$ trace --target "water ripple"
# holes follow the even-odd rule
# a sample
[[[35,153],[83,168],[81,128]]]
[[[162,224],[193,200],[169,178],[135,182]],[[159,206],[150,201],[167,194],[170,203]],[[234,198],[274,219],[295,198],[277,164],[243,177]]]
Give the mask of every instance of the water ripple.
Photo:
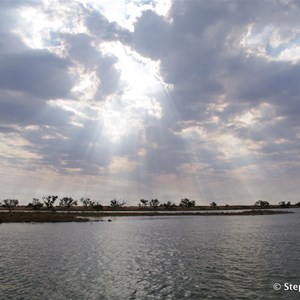
[[[156,217],[114,218],[110,224],[105,222],[82,224],[73,223],[67,224],[0,224],[0,300],[17,299],[97,299],[101,300],[144,299],[284,299],[284,291],[275,292],[271,285],[276,282],[284,282],[299,283],[300,273],[300,237],[298,229],[300,224],[299,213],[291,216],[227,217]],[[298,299],[298,293],[289,292],[288,299]]]

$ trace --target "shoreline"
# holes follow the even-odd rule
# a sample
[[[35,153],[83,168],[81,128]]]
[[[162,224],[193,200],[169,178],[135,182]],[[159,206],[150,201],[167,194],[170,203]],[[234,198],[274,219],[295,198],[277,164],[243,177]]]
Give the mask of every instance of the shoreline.
[[[166,212],[151,211],[135,212],[117,211],[95,212],[74,212],[38,211],[40,212],[34,211],[27,212],[13,211],[10,213],[7,211],[2,211],[0,214],[0,223],[56,223],[63,222],[61,223],[72,222],[96,222],[102,220],[95,220],[90,218],[100,217],[110,217],[115,216],[119,217],[122,216],[126,217],[147,216],[153,217],[154,216],[253,216],[268,215],[289,214],[294,213],[290,211],[274,210],[246,210],[239,212],[219,212],[215,211],[211,212],[190,211]]]

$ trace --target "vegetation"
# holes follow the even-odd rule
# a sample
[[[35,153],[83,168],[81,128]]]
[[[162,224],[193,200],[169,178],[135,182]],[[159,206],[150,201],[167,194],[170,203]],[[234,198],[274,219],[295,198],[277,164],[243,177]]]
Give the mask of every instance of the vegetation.
[[[77,201],[75,200],[71,197],[62,197],[64,198],[60,199],[60,206],[62,207],[69,208],[75,206],[77,206]]]
[[[269,202],[260,200],[253,205],[222,205],[217,208],[224,209],[243,209],[246,211],[232,212],[233,211],[226,212],[217,210],[213,212],[201,212],[201,210],[209,210],[210,207],[216,208],[217,204],[213,202],[208,206],[198,206],[197,208],[182,212],[183,209],[195,208],[195,201],[187,198],[182,199],[179,206],[169,201],[162,203],[157,199],[147,200],[141,198],[138,207],[128,207],[121,209],[127,202],[114,199],[110,201],[110,207],[102,205],[98,202],[91,201],[90,198],[81,198],[80,201],[84,208],[91,208],[94,212],[84,211],[83,213],[82,208],[73,208],[78,202],[71,197],[65,197],[61,198],[57,210],[61,210],[60,214],[55,213],[54,206],[58,196],[52,196],[42,197],[43,202],[36,198],[33,198],[32,202],[27,205],[27,209],[42,210],[44,212],[35,211],[28,213],[24,207],[15,208],[20,202],[15,199],[5,199],[0,204],[4,208],[9,209],[9,213],[2,212],[0,215],[0,222],[74,222],[89,221],[88,216],[110,216],[108,215],[129,216],[141,215],[150,216],[159,214],[162,215],[170,215],[169,209],[173,209],[177,211],[178,215],[184,214],[204,216],[221,215],[256,215],[275,214],[290,213],[290,211],[261,210],[256,208],[283,208],[300,206],[300,202],[293,205],[289,202],[282,201],[277,205],[270,205]],[[72,209],[72,214],[67,212],[65,208]],[[119,212],[109,212],[115,209],[119,209]],[[143,211],[137,211],[143,208],[148,208]]]
[[[144,199],[140,199],[139,207],[147,207],[149,201]]]
[[[279,202],[280,207],[283,208],[289,208],[291,204],[289,200],[286,204],[285,201],[280,201],[282,202]]]
[[[99,210],[97,211],[103,210],[103,204],[102,206],[99,202],[95,202],[90,199],[91,198],[86,198],[82,197],[80,200],[80,201],[83,205],[85,209],[89,208],[90,207],[92,209]],[[115,204],[114,202],[113,204]]]
[[[172,201],[167,201],[167,202],[160,205],[166,209],[171,209],[177,206],[175,205],[177,204],[170,202]]]
[[[43,203],[41,203],[39,199],[35,198],[34,197],[32,203],[30,203],[29,202],[28,207],[32,207],[34,209],[39,209],[43,207],[44,206]]]
[[[270,206],[269,202],[268,201],[258,200],[259,201],[255,202],[255,206],[259,206],[261,208],[269,208]]]
[[[98,210],[103,210],[103,204],[102,206],[99,202],[95,202],[97,203],[94,203],[93,207],[94,209],[100,211]]]
[[[145,211],[142,213],[122,212],[116,213],[114,212],[110,214],[101,212],[88,214],[88,212],[74,212],[70,213],[68,212],[58,213],[46,211],[45,212],[35,211],[30,213],[16,210],[11,213],[0,213],[0,223],[5,222],[86,222],[90,221],[89,216],[106,217],[111,215],[116,216],[150,216],[157,215],[157,212],[149,211]],[[243,215],[247,216],[256,215],[263,215],[284,214],[293,213],[287,210],[283,211],[271,210],[250,210],[234,212],[225,212],[221,211],[207,212],[201,212],[192,210],[177,215],[212,216],[226,216]],[[170,212],[163,212],[159,215],[170,215]],[[99,217],[99,221],[101,220]]]
[[[213,208],[217,208],[217,203],[213,202],[209,205]]]
[[[290,201],[281,201],[276,205],[272,205],[267,201],[259,200],[253,205],[231,205],[227,204],[218,206],[216,202],[212,202],[210,205],[200,206],[196,206],[195,201],[187,198],[182,198],[179,205],[170,201],[162,203],[156,198],[149,200],[141,198],[137,206],[132,206],[124,207],[127,203],[123,200],[119,200],[115,199],[111,200],[109,206],[104,206],[98,202],[93,201],[87,197],[82,197],[78,201],[70,197],[62,197],[56,207],[57,210],[69,209],[73,208],[74,211],[79,211],[83,209],[97,210],[97,211],[118,209],[123,210],[133,210],[146,209],[147,211],[156,210],[172,209],[177,210],[195,208],[192,210],[208,210],[211,208],[217,208],[226,210],[228,209],[232,210],[237,209],[254,209],[258,208],[262,209],[269,208],[279,208],[300,207],[300,202],[291,205]],[[58,199],[58,196],[51,195],[43,197],[41,202],[39,198],[33,198],[32,202],[27,205],[27,209],[42,210],[50,210],[54,211],[55,205]],[[19,201],[15,199],[6,199],[0,202],[0,207],[2,206],[10,211],[19,204]],[[77,209],[72,207],[76,207],[79,201],[82,206]]]
[[[111,201],[110,206],[114,208],[118,208],[123,207],[126,203],[127,202],[123,200],[122,202],[118,200],[114,199],[112,200]]]
[[[4,207],[9,209],[9,212],[11,212],[13,208],[19,204],[19,201],[15,199],[5,199],[1,202],[3,202],[3,205]]]
[[[48,197],[43,197],[44,204],[45,204],[48,209],[52,209],[54,208],[54,204],[58,197],[59,196],[46,196]]]
[[[83,196],[80,200],[81,203],[83,204],[84,208],[88,208],[89,207],[93,208],[95,204],[96,203],[89,198],[84,198]]]
[[[149,202],[149,206],[155,209],[159,206],[160,202],[158,199],[153,199]]]
[[[37,211],[29,213],[27,212],[21,212],[15,211],[11,214],[3,213],[0,214],[0,223],[5,222],[86,222],[90,221],[89,219],[84,216],[80,216],[78,219],[78,215],[73,213],[59,213],[61,214],[50,212],[37,212]]]
[[[195,202],[194,200],[190,200],[187,198],[183,198],[185,199],[181,199],[181,201],[179,205],[181,207],[186,208],[190,208],[195,206]]]

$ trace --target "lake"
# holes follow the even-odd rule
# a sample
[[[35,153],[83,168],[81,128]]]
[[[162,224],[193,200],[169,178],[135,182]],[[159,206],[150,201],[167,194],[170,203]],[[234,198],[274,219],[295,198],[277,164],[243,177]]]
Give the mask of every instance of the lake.
[[[81,299],[97,299],[101,300],[126,299],[243,299],[299,299],[300,292],[295,290],[300,284],[300,209],[293,209],[294,214],[285,215],[237,216],[194,216],[112,217],[112,222],[21,224],[0,224],[0,299],[31,299]],[[279,292],[273,289],[275,282],[282,286]],[[275,289],[280,287],[276,284]]]

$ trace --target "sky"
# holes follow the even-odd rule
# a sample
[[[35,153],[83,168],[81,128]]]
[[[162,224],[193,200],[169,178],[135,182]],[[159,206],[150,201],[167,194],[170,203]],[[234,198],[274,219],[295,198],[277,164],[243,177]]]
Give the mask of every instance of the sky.
[[[218,204],[252,204],[260,199],[276,204],[280,201],[299,202],[300,196],[300,2],[292,0],[185,0],[102,0],[1,0],[0,8],[0,199],[17,198],[22,205],[47,195],[70,196],[74,198],[89,197],[106,205],[114,198],[127,201],[127,205],[136,205],[141,198],[179,203],[181,198],[193,199],[199,205],[207,205],[214,201]]]

